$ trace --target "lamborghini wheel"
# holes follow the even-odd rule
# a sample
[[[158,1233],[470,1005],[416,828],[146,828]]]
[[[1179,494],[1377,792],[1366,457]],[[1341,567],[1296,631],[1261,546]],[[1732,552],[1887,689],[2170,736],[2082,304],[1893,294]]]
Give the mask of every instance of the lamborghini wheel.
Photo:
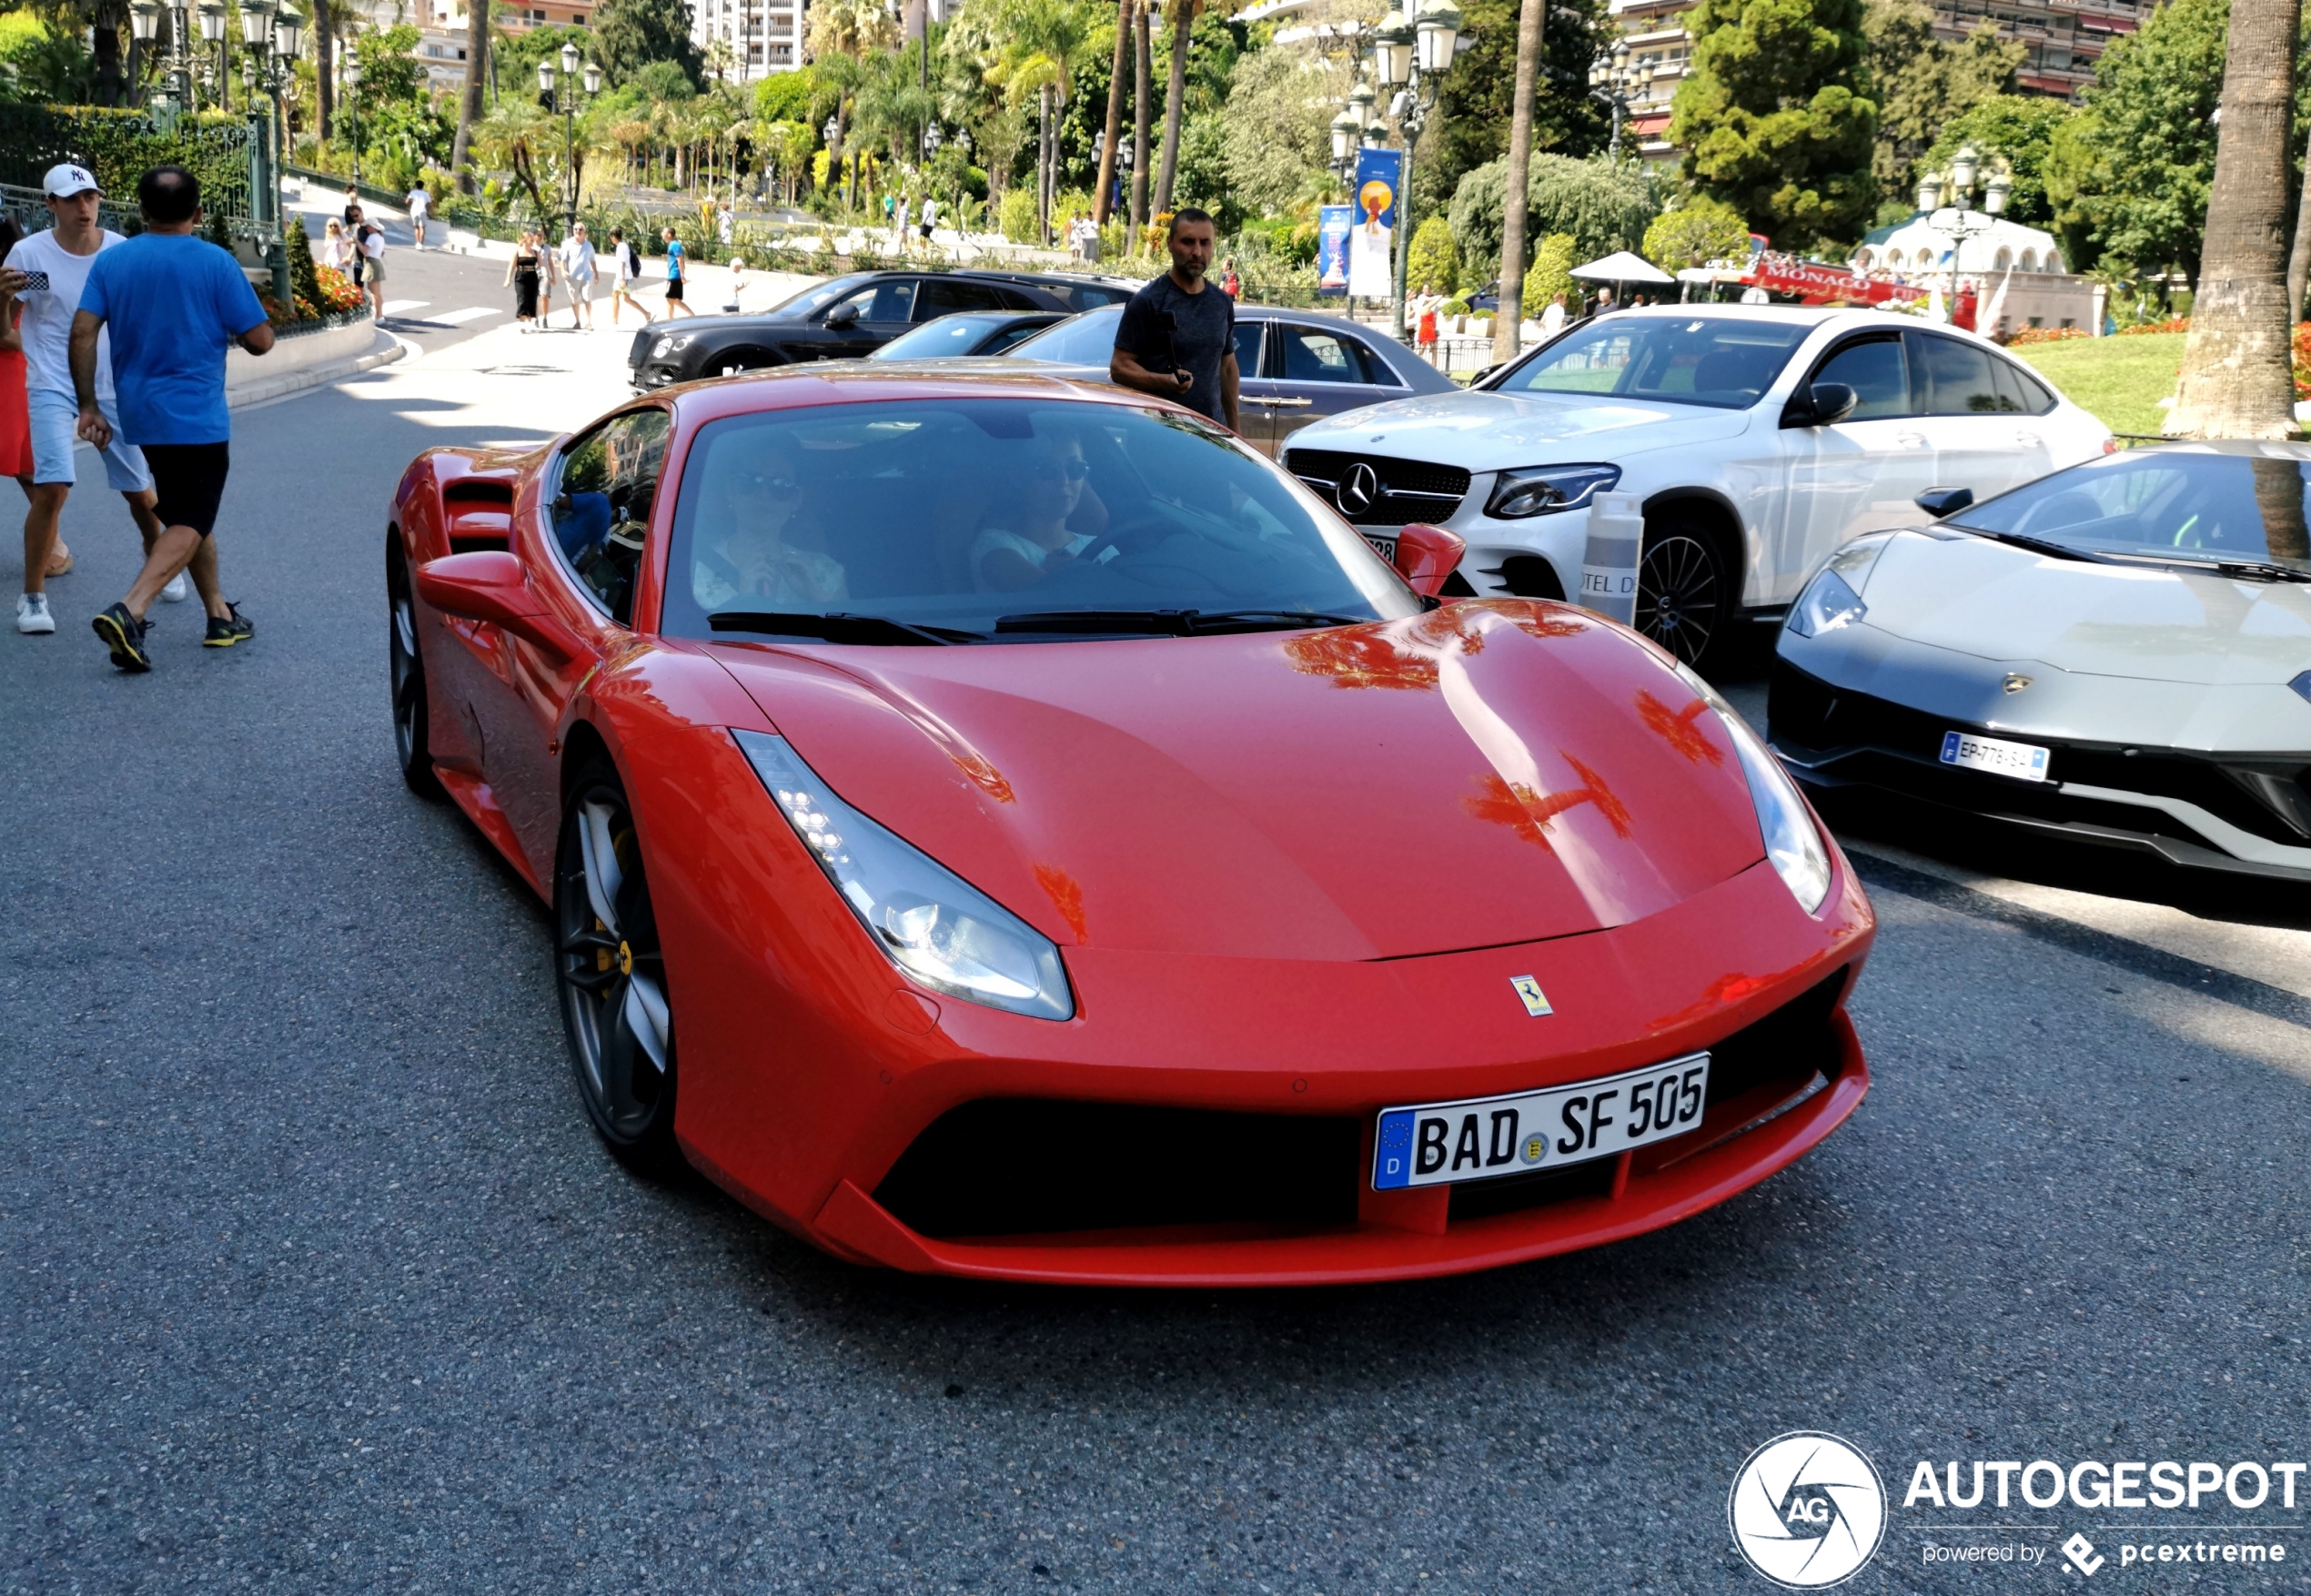
[[[682,1163],[673,1136],[676,1094],[674,1031],[664,963],[631,808],[613,768],[599,762],[580,773],[566,808],[558,851],[554,896],[560,995],[578,1085],[590,1117],[614,1155],[639,1172],[668,1174]]]
[[[405,783],[419,796],[436,800],[443,795],[429,751],[429,698],[406,560],[397,539],[388,548],[389,688],[397,757]]]

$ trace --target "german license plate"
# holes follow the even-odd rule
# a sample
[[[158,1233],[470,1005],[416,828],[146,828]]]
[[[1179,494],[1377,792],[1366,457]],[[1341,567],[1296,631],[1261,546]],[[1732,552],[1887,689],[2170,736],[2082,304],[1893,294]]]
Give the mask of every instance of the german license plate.
[[[1618,1076],[1532,1092],[1486,1098],[1383,1109],[1378,1122],[1372,1186],[1381,1190],[1457,1183],[1529,1173],[1607,1157],[1691,1130],[1700,1123],[1706,1099],[1710,1055],[1704,1051]]]
[[[1945,732],[1940,753],[1940,763],[2039,783],[2046,781],[2050,750],[2044,747],[1989,738],[1953,730]]]
[[[1393,565],[1396,558],[1397,540],[1394,537],[1366,532],[1360,533],[1384,560]]]

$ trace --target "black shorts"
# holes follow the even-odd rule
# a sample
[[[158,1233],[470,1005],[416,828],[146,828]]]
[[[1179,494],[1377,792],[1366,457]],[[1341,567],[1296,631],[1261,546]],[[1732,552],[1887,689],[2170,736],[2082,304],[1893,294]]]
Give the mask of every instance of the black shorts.
[[[156,496],[156,513],[164,527],[189,526],[205,539],[212,534],[228,473],[228,444],[222,442],[192,444],[147,444],[141,447],[153,479]]]
[[[665,292],[665,299],[671,302],[681,302],[683,298],[684,281],[681,278],[670,278]]]

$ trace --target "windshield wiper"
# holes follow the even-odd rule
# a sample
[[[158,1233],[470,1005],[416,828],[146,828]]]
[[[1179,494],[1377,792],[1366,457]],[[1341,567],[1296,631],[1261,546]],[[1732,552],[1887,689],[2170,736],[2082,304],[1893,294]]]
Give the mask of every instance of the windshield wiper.
[[[946,645],[986,641],[985,634],[961,629],[920,625],[881,616],[842,612],[814,613],[801,612],[717,611],[709,615],[710,627],[716,631],[737,631],[776,636],[804,637],[836,642],[866,645]]]
[[[1151,610],[1093,610],[1021,612],[999,617],[994,630],[998,633],[1033,632],[1103,634],[1135,633],[1178,636],[1274,630],[1296,630],[1361,624],[1371,619],[1270,609],[1206,611],[1192,609],[1155,609]]]
[[[1973,534],[2052,557],[2086,562],[2108,562],[2108,556],[2052,540],[2018,533],[1990,530],[1953,522],[1953,526]]]
[[[2266,561],[2205,557],[2160,551],[2112,551],[2112,559],[2124,561],[2187,566],[2194,569],[2216,571],[2223,575],[2276,581],[2311,582],[2311,571]]]

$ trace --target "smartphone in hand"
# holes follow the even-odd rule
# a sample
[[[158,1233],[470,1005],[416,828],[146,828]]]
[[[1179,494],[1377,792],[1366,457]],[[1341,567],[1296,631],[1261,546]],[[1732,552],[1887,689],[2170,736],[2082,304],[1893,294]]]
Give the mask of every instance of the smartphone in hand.
[[[19,273],[25,279],[20,293],[50,291],[50,282],[49,274],[42,270],[28,270]]]

